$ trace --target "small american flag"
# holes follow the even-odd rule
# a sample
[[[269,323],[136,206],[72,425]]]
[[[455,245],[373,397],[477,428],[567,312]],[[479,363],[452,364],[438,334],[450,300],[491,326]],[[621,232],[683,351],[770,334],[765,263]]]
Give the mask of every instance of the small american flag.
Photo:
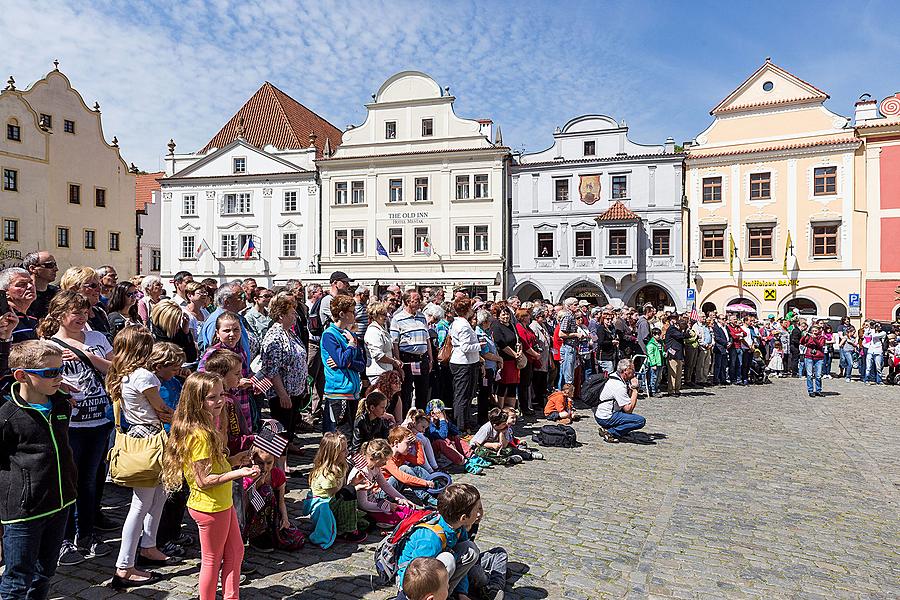
[[[265,394],[274,387],[273,386],[271,379],[260,374],[255,374],[250,378],[254,391],[259,394]]]
[[[262,428],[254,438],[253,446],[278,458],[283,455],[289,442],[283,437],[268,429]]]
[[[254,509],[258,512],[265,506],[265,500],[261,494],[257,491],[256,487],[251,485],[249,489],[249,498],[250,502]]]
[[[280,422],[275,419],[261,419],[262,428],[267,429],[277,434],[281,434],[287,431],[285,428]]]
[[[696,302],[692,303],[692,308],[690,314],[690,320],[693,321],[698,321],[699,319],[698,310],[697,312]]]
[[[352,467],[354,467],[370,484],[373,480],[369,475],[368,461],[363,454],[354,454],[348,459]],[[391,501],[386,498],[376,498],[374,492],[370,491],[367,494],[370,501],[375,502],[383,512],[389,512]]]

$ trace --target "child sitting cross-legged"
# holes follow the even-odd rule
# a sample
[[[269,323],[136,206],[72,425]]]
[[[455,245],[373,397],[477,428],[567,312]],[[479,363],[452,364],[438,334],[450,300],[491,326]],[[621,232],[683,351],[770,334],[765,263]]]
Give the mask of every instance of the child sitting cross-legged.
[[[400,425],[411,430],[415,436],[417,444],[422,447],[425,455],[425,461],[422,467],[431,474],[439,469],[432,445],[425,433],[429,428],[429,420],[424,411],[416,408],[411,408],[408,412],[406,418]]]
[[[444,563],[434,558],[422,557],[413,560],[406,569],[403,586],[398,595],[396,600],[446,600],[449,596],[449,574]]]
[[[384,473],[388,478],[388,482],[396,489],[415,502],[429,506],[433,506],[437,500],[427,491],[436,487],[435,482],[430,480],[430,473],[422,466],[425,461],[424,449],[419,444],[415,454],[410,453],[411,447],[415,442],[415,437],[411,431],[405,427],[398,426],[391,429],[388,438],[388,442],[393,452],[384,469]]]
[[[385,478],[382,471],[394,452],[385,439],[375,439],[364,443],[359,454],[354,457],[354,465],[348,476],[349,481],[356,487],[356,496],[358,505],[379,527],[388,528],[393,527],[409,514],[410,509],[416,505],[398,492]]]
[[[557,422],[561,424],[570,424],[575,418],[575,411],[573,406],[574,388],[573,384],[567,383],[563,385],[562,390],[555,391],[548,396],[547,402],[544,408],[544,414],[549,420]]]
[[[270,552],[274,549],[289,551],[299,550],[305,542],[304,534],[292,526],[287,511],[285,500],[286,477],[282,469],[275,466],[277,456],[253,446],[251,453],[251,462],[260,468],[260,474],[256,477],[245,477],[242,482],[243,487],[247,494],[247,499],[244,506],[246,517],[245,535],[252,547],[263,552]]]
[[[488,420],[471,439],[470,443],[475,460],[480,459],[484,464],[499,465],[519,464],[525,460],[544,458],[540,453],[528,450],[523,443],[515,438],[511,429],[516,420],[517,416],[516,410],[509,407],[505,409],[495,408],[488,413]]]
[[[428,429],[424,434],[431,440],[432,448],[455,465],[462,465],[471,454],[471,449],[468,443],[460,437],[460,433],[456,425],[447,419],[445,415],[446,406],[439,398],[429,401],[426,407],[426,413],[430,420]]]

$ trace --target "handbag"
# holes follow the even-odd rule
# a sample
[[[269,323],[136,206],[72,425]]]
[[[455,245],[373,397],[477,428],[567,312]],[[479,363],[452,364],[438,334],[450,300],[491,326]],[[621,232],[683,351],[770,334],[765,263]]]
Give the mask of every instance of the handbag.
[[[448,363],[451,357],[453,348],[451,336],[448,330],[445,339],[439,351],[437,356],[437,360],[441,363]]]
[[[132,437],[123,432],[121,428],[120,409],[120,401],[113,401],[113,410],[116,433],[114,445],[109,451],[108,456],[110,477],[113,482],[124,487],[155,487],[159,484],[164,450],[167,442],[168,436],[164,429],[154,435],[144,438]]]
[[[516,347],[518,347],[518,354],[515,360],[517,370],[523,370],[528,364],[528,358],[522,350],[520,345]]]

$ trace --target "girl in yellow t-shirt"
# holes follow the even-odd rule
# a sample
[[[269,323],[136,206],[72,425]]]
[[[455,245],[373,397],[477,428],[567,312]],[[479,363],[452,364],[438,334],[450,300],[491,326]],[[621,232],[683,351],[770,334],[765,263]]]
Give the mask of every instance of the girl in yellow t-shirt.
[[[236,513],[232,503],[232,481],[259,475],[259,466],[232,468],[249,459],[246,452],[227,457],[225,438],[218,424],[224,405],[222,378],[216,374],[199,372],[193,374],[185,381],[179,403],[174,415],[163,462],[163,482],[169,492],[180,489],[184,477],[190,489],[187,505],[191,516],[198,525],[201,549],[201,563],[199,593],[200,600],[215,600],[220,569],[222,574],[223,600],[237,600],[239,596],[240,569],[243,557],[243,543]]]

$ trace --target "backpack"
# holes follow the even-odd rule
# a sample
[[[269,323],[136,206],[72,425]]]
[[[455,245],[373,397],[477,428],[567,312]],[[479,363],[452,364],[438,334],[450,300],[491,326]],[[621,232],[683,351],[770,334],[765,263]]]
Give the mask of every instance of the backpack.
[[[542,446],[572,448],[577,446],[577,437],[575,429],[567,425],[557,424],[543,425],[538,433],[532,436],[532,440],[536,443]]]
[[[320,337],[324,331],[324,324],[320,312],[321,302],[325,295],[323,295],[316,300],[310,309],[308,318],[307,320],[309,333],[313,336]]]
[[[379,585],[388,585],[393,581],[402,565],[398,564],[403,548],[415,529],[422,527],[432,530],[441,541],[442,551],[448,546],[445,532],[437,523],[439,516],[435,510],[414,510],[395,527],[391,534],[382,539],[375,551],[375,567],[376,571],[375,580]]]
[[[599,405],[600,394],[609,378],[607,372],[601,372],[591,376],[582,386],[581,394],[582,400],[588,407],[593,408]]]

